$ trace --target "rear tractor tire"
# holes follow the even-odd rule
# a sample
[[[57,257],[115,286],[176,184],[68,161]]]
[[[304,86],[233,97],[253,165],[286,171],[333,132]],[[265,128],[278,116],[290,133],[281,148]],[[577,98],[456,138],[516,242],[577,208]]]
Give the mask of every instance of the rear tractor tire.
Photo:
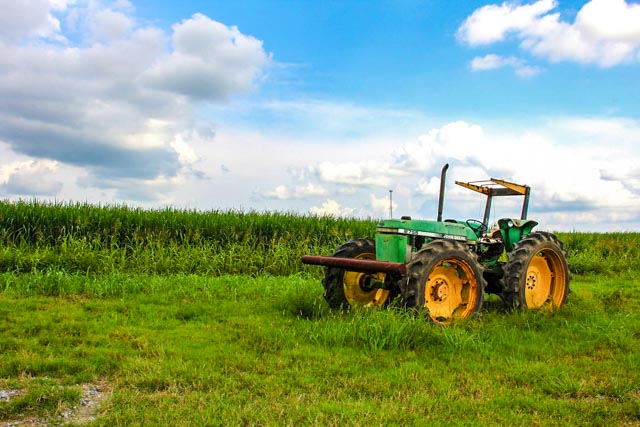
[[[378,273],[374,274],[350,271],[335,267],[325,267],[325,276],[322,283],[325,290],[324,297],[331,308],[346,310],[353,306],[368,306],[381,307],[386,305],[390,300],[391,292],[373,285],[384,282],[386,273]],[[375,242],[371,239],[354,239],[342,245],[332,256],[336,257],[372,260],[376,260]]]
[[[502,297],[507,309],[518,309],[522,310],[547,308],[554,311],[564,304],[570,291],[569,287],[571,278],[567,258],[567,254],[561,241],[557,239],[555,235],[545,232],[535,232],[529,234],[519,242],[515,244],[514,248],[508,255],[508,260],[505,266],[502,286],[503,290]]]
[[[457,320],[464,319],[481,310],[483,299],[483,294],[486,282],[482,274],[483,269],[477,260],[477,256],[463,243],[454,241],[440,240],[435,240],[424,247],[414,255],[407,268],[407,278],[401,289],[403,301],[407,308],[419,310],[426,310],[431,320],[438,324],[445,325]]]

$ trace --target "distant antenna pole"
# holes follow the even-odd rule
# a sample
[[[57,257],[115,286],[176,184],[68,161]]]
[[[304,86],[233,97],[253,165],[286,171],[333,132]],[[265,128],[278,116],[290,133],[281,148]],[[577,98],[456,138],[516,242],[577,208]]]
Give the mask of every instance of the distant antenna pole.
[[[393,190],[390,189],[389,192],[389,217],[390,219],[393,218],[393,211],[392,196]]]

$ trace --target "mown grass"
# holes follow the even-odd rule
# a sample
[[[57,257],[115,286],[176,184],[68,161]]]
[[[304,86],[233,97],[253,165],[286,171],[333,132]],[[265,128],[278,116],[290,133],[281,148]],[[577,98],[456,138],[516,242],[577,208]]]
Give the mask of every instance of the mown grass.
[[[640,422],[640,278],[633,275],[607,279],[594,277],[576,279],[569,303],[559,313],[503,313],[491,299],[481,317],[444,329],[400,310],[333,312],[326,308],[317,279],[299,275],[289,277],[116,275],[82,276],[65,274],[40,276],[6,273],[0,276],[3,291],[0,297],[1,338],[0,387],[25,389],[20,401],[0,402],[0,419],[9,420],[31,415],[53,419],[77,397],[79,383],[108,380],[114,393],[102,408],[94,425],[257,425],[402,425],[413,424],[494,425],[626,425]]]

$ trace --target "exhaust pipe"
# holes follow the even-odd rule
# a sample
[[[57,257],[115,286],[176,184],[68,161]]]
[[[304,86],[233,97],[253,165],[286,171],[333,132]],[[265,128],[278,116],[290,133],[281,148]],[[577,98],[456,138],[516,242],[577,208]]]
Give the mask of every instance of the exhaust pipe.
[[[446,178],[446,172],[449,167],[448,163],[443,166],[441,173],[440,188],[438,206],[437,221],[440,222],[442,221],[442,215],[443,209]]]

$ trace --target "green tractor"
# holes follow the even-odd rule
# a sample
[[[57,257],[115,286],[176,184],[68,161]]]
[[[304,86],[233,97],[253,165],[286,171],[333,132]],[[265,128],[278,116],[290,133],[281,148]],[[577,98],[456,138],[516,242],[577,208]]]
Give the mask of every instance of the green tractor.
[[[325,266],[324,296],[330,307],[337,309],[346,309],[352,306],[385,306],[399,296],[403,305],[410,309],[424,310],[435,323],[444,324],[469,317],[481,309],[485,293],[498,294],[507,309],[557,309],[565,302],[569,291],[570,275],[566,252],[561,241],[552,233],[531,230],[539,223],[527,219],[530,187],[492,178],[485,181],[455,183],[487,196],[483,220],[442,220],[447,164],[442,168],[437,220],[414,220],[409,217],[382,220],[377,224],[375,239],[354,239],[340,246],[332,256],[302,256],[302,263]],[[499,219],[494,229],[488,227],[493,198],[500,196],[524,196],[520,219],[507,218]]]

